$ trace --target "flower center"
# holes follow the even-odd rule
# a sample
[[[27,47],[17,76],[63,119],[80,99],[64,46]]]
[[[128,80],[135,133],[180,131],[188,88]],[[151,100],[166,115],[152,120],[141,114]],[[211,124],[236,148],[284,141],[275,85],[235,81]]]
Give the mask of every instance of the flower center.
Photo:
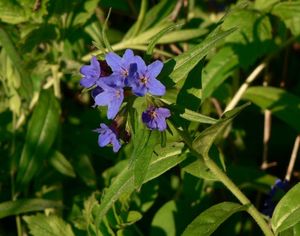
[[[146,83],[147,85],[148,79],[148,78],[144,76],[142,77],[140,77],[140,79],[141,83],[145,85]]]
[[[127,77],[129,74],[128,70],[124,69],[123,68],[122,75],[125,77]]]
[[[151,119],[155,119],[157,117],[157,113],[154,111],[149,111],[149,116],[150,114]]]

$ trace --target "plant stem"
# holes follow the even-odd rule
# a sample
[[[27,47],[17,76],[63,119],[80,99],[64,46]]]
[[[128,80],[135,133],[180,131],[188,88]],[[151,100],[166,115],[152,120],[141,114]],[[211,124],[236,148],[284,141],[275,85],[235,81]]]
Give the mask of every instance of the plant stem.
[[[142,25],[143,24],[147,9],[147,2],[148,4],[147,0],[142,0],[141,5],[140,11],[138,17],[135,27],[134,32],[132,35],[132,36],[136,36],[140,32]]]
[[[258,76],[261,72],[266,66],[266,64],[267,63],[263,62],[255,68],[253,72],[248,76],[246,80],[239,89],[233,98],[227,106],[224,111],[224,113],[228,111],[233,109],[238,103],[249,86]]]
[[[251,202],[231,180],[215,163],[215,162],[210,159],[207,157],[204,159],[207,166],[220,181],[225,185],[240,202],[244,205],[249,205],[248,209],[247,207],[247,212],[249,213],[259,226],[266,236],[274,236],[274,235],[270,228],[263,218],[259,212]]]
[[[287,172],[285,178],[285,180],[290,181],[293,170],[297,156],[298,150],[299,150],[300,142],[300,135],[298,135],[295,140],[294,146],[292,152],[288,168],[287,167]]]

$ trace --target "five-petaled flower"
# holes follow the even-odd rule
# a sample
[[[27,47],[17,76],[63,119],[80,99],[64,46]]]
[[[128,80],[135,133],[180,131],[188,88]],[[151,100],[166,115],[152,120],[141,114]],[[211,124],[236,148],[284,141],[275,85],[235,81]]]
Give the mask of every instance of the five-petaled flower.
[[[167,127],[166,120],[166,118],[170,117],[170,110],[166,108],[162,108],[162,107],[157,108],[153,106],[150,106],[146,111],[142,113],[142,118],[143,122],[147,125],[148,128],[152,130],[157,129],[160,131],[164,131]]]
[[[106,80],[106,83],[110,85],[114,85],[120,87],[128,86],[128,81],[135,71],[136,67],[132,67],[132,63],[133,64],[137,63],[135,62],[136,56],[134,56],[133,51],[129,49],[127,49],[122,57],[112,52],[108,53],[105,58],[107,63],[111,68],[113,73],[108,77],[110,78]]]
[[[91,64],[89,65],[85,65],[80,68],[80,72],[83,76],[83,77],[80,81],[80,83],[83,87],[88,88],[94,86],[100,77],[101,73],[101,70],[100,65],[96,57],[94,55],[91,60]]]
[[[99,146],[102,147],[106,146],[110,144],[113,146],[113,150],[114,152],[118,152],[121,147],[121,145],[117,137],[117,135],[115,131],[106,125],[102,123],[100,124],[100,128],[96,129],[95,131],[99,133],[98,142]]]
[[[164,85],[158,80],[156,78],[159,74],[161,71],[163,67],[163,63],[161,61],[157,60],[147,66],[142,58],[138,56],[136,56],[135,61],[137,65],[137,72],[134,73],[129,79],[129,84],[132,88],[133,93],[138,96],[143,96],[148,92],[153,95],[160,96],[164,95],[166,90]]]

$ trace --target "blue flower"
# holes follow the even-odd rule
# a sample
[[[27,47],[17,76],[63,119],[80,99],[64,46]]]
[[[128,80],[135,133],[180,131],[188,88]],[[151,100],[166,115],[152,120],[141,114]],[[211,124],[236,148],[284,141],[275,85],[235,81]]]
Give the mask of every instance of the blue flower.
[[[102,81],[98,81],[97,84],[103,91],[97,94],[94,99],[95,101],[95,105],[102,106],[108,106],[107,117],[109,119],[113,119],[117,114],[123,101],[124,97],[124,93],[123,88],[110,86],[105,83]]]
[[[121,145],[117,137],[117,134],[110,128],[106,125],[102,123],[100,124],[100,128],[96,129],[95,131],[99,133],[98,142],[99,146],[102,147],[106,146],[110,144],[113,146],[113,150],[114,152],[118,152],[121,147]]]
[[[89,65],[85,65],[80,68],[80,72],[83,76],[83,77],[80,81],[80,83],[83,87],[88,88],[94,86],[100,77],[101,73],[101,70],[100,65],[96,57],[94,55],[91,60],[91,64]]]
[[[130,77],[129,86],[133,87],[132,88],[133,93],[138,96],[144,96],[147,92],[153,95],[160,96],[164,95],[166,90],[165,86],[158,80],[156,78],[159,74],[161,71],[163,67],[163,63],[161,61],[157,60],[147,66],[146,65],[142,58],[138,56],[136,56],[135,60],[137,64],[137,72],[133,74],[135,75],[132,77]]]
[[[166,119],[166,118],[170,117],[170,110],[166,108],[158,108],[151,106],[146,110],[146,111],[142,113],[142,121],[146,124],[149,129],[154,130],[152,129],[157,129],[160,131],[162,131],[166,129],[167,128]]]
[[[280,197],[280,198],[288,191],[289,187],[289,182],[286,180],[283,181],[279,179],[278,178],[275,182],[275,183],[271,188],[270,193],[269,191],[268,196],[266,199],[264,203],[262,212],[270,217],[272,216],[274,210],[276,205],[279,200],[278,197]]]
[[[134,73],[136,69],[136,66],[132,66],[132,64],[135,64],[135,60],[136,56],[134,56],[133,51],[129,49],[127,49],[124,54],[122,58],[118,55],[112,52],[108,53],[105,58],[107,63],[111,68],[113,73],[110,76],[110,83],[108,79],[108,83],[112,84],[119,87],[123,87],[128,85],[128,80]]]

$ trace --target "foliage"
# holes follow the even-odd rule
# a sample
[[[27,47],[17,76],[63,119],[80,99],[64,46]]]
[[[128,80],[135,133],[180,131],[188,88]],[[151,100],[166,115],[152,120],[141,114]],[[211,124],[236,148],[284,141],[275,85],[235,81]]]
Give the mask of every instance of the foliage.
[[[300,48],[300,1],[258,0],[252,1],[138,0],[63,0],[59,1],[37,0],[0,0],[0,220],[0,235],[86,235],[90,236],[109,235],[127,236],[132,235],[262,235],[300,235],[299,172],[298,165],[300,102],[299,58]],[[144,91],[137,82],[110,85],[97,82],[100,77],[117,74],[116,68],[121,71],[125,64],[133,77],[144,72],[157,85]],[[111,114],[112,98],[107,102],[104,95],[116,90],[121,91],[124,96]],[[126,62],[112,60],[125,53],[133,53]],[[145,61],[145,67],[132,68],[137,61]],[[114,145],[122,145],[112,149],[108,138],[114,137]],[[280,178],[289,188],[277,187]],[[89,78],[93,80],[92,86],[86,85]],[[168,114],[158,118],[159,112]]]

